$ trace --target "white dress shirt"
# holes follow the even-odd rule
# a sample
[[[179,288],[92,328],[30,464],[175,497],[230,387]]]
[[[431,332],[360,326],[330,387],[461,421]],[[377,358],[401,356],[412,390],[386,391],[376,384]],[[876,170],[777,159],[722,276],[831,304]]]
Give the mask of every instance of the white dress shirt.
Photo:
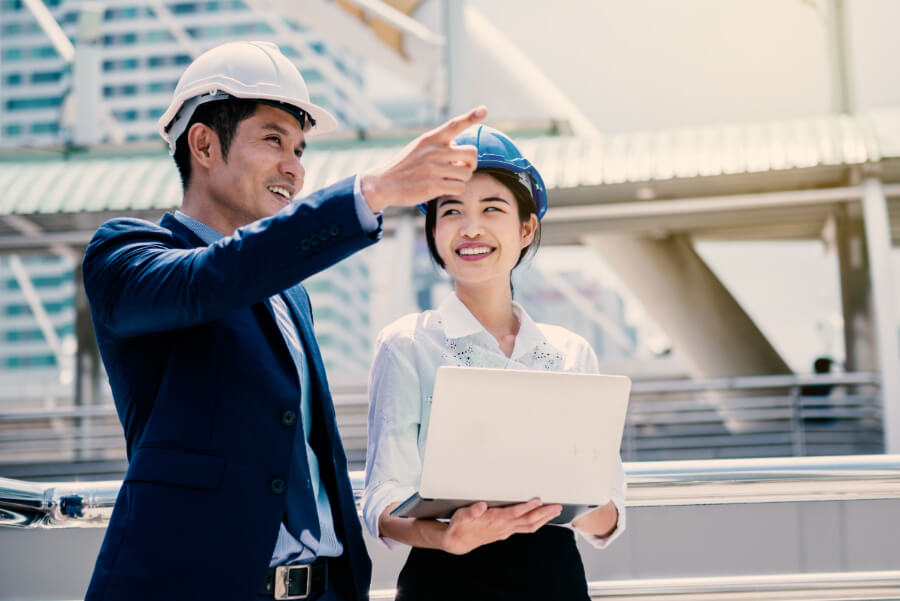
[[[539,370],[586,373],[598,373],[598,361],[592,349],[584,338],[562,327],[535,323],[519,304],[512,304],[520,325],[511,357],[503,353],[497,341],[477,320],[455,294],[451,294],[437,309],[403,317],[383,329],[376,342],[375,357],[369,380],[368,448],[362,508],[364,523],[373,536],[378,537],[378,518],[389,504],[404,500],[416,492],[419,482],[435,377],[438,368],[443,365]],[[600,537],[576,531],[597,548],[606,547],[625,529],[625,473],[618,458],[618,473],[611,498],[619,512],[617,527],[609,536]],[[398,542],[383,536],[382,541],[392,549]]]

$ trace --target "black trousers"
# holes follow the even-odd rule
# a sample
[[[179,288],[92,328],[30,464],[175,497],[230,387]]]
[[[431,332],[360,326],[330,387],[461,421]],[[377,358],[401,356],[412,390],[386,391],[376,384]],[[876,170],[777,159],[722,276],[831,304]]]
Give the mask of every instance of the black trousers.
[[[584,568],[571,530],[553,526],[546,526],[532,534],[516,534],[505,540],[486,545],[464,555],[455,555],[436,550],[413,548],[398,578],[396,601],[525,601],[531,599],[545,601],[589,601]]]

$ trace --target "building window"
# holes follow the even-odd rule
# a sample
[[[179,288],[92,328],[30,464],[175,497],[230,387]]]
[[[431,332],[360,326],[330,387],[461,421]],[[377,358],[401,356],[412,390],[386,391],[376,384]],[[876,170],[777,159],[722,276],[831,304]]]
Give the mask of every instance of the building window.
[[[130,58],[106,60],[103,63],[103,68],[105,72],[126,71],[136,70],[139,65],[139,58]]]
[[[47,302],[43,305],[48,314],[49,313],[59,313],[65,309],[74,307],[74,297],[69,298],[61,300],[62,301],[51,302]]]
[[[23,315],[30,314],[30,308],[26,305],[15,304],[11,304],[6,306],[5,311],[6,315],[9,316]]]
[[[105,97],[110,97],[133,96],[138,94],[138,88],[136,84],[123,84],[125,85],[111,86],[104,86],[103,92]]]
[[[55,359],[53,355],[40,355],[38,356],[31,356],[9,357],[5,360],[6,366],[9,368],[26,367],[47,367],[55,365]]]
[[[5,76],[4,80],[4,84],[10,86],[20,85],[22,82],[22,73],[13,73]]]
[[[59,122],[37,122],[31,124],[30,128],[31,134],[57,134],[59,131]]]
[[[40,97],[38,98],[23,98],[7,100],[6,105],[7,110],[21,110],[47,108],[56,108],[62,105],[62,97]]]
[[[31,57],[40,59],[41,58],[49,58],[57,56],[55,48],[52,46],[45,46],[41,47],[36,47],[31,49]]]
[[[188,14],[196,12],[198,7],[196,3],[181,3],[170,6],[172,13],[176,15],[183,14]]]
[[[141,12],[138,7],[132,6],[128,6],[126,7],[111,8],[106,10],[104,18],[106,20],[128,20],[137,18],[142,16]]]
[[[4,130],[4,134],[8,136],[18,136],[22,134],[23,128],[21,124],[14,124],[5,126]]]
[[[156,81],[148,83],[146,88],[148,93],[169,93],[173,92],[177,84],[177,81]]]
[[[124,32],[126,33],[112,34],[107,34],[103,36],[103,42],[104,46],[122,46],[133,45],[138,42],[138,35],[134,32]]]
[[[31,33],[35,31],[36,27],[32,27],[31,24],[25,23],[8,23],[2,27],[2,34],[5,36],[16,36],[25,33]]]
[[[133,109],[128,110],[114,111],[112,112],[118,120],[132,122],[138,120],[138,111]]]
[[[52,83],[60,81],[62,77],[62,73],[59,71],[51,71],[47,72],[36,72],[31,74],[31,84]]]
[[[323,75],[319,71],[315,69],[303,69],[302,74],[304,79],[307,84],[324,81],[325,79]]]
[[[143,37],[143,41],[147,43],[155,43],[176,41],[174,37],[168,30],[153,30],[151,31],[144,32]]]

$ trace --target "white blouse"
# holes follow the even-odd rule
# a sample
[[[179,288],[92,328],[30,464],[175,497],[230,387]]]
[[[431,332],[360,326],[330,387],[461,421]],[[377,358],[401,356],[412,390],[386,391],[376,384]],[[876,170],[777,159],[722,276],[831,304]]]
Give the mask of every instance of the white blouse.
[[[376,342],[375,356],[369,380],[368,446],[362,507],[364,523],[373,537],[378,537],[378,518],[389,504],[404,500],[416,492],[419,482],[435,377],[438,367],[443,365],[598,373],[598,361],[592,349],[584,338],[562,327],[535,323],[519,304],[512,304],[520,325],[512,356],[506,357],[495,338],[490,335],[455,294],[451,294],[436,310],[404,316],[382,330]],[[619,512],[617,527],[606,537],[588,535],[572,528],[598,549],[605,547],[621,534],[625,527],[625,474],[619,457],[618,474],[611,498]],[[382,541],[392,549],[398,542],[383,536]]]

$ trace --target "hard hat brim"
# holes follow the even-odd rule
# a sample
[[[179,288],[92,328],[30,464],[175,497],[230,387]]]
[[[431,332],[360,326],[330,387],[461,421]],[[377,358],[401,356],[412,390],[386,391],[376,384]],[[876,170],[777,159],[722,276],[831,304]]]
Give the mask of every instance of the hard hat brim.
[[[315,122],[315,126],[305,128],[304,133],[308,136],[313,137],[327,133],[336,129],[338,123],[336,118],[328,111],[322,107],[311,103],[299,101],[295,101],[287,103],[307,112]],[[171,104],[169,108],[158,121],[158,131],[162,138],[173,147],[175,140],[170,140],[169,133],[170,126],[187,101],[199,95],[186,91],[181,98]],[[241,95],[229,91],[228,96],[249,100],[270,100],[275,102],[284,103],[285,98],[274,95]],[[191,115],[186,115],[182,118],[190,119]]]

